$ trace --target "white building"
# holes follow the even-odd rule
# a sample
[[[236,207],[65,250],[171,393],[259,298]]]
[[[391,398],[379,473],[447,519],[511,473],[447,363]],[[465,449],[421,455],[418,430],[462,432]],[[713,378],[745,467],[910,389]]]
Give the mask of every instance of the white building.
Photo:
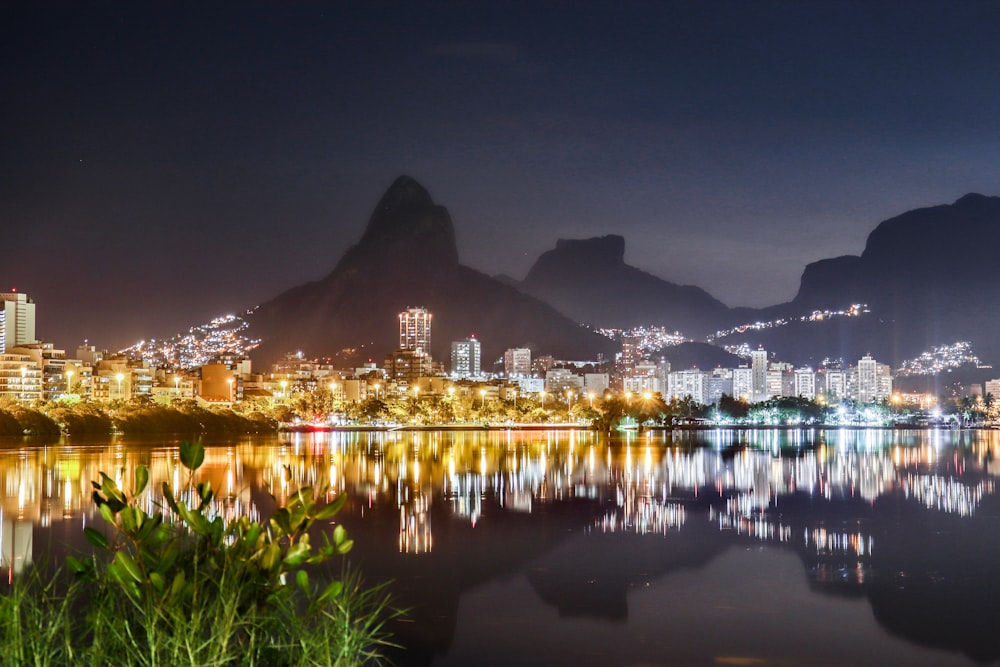
[[[592,394],[596,397],[600,397],[607,391],[610,386],[610,379],[608,373],[584,373],[584,391],[588,396]]]
[[[750,401],[754,399],[753,380],[753,370],[744,364],[739,367],[732,370],[732,380],[733,384],[732,391],[732,397],[746,401]]]
[[[815,380],[816,376],[812,369],[808,367],[794,369],[794,396],[810,399],[814,399],[816,395],[816,384]]]
[[[697,369],[691,369],[682,371],[670,373],[668,377],[669,383],[668,393],[671,398],[690,398],[694,401],[701,404],[707,404],[709,397],[709,374]]]
[[[451,342],[451,374],[458,378],[466,378],[477,377],[481,375],[481,346],[478,340],[473,336],[465,340]]]
[[[545,384],[545,391],[549,393],[564,394],[568,390],[578,393],[582,391],[584,382],[582,377],[574,373],[572,370],[563,368],[554,368],[546,371]]]
[[[768,357],[767,351],[760,348],[751,352],[751,363],[753,390],[752,391],[752,400],[756,402],[769,398],[772,394],[769,394],[767,385]]]
[[[411,307],[399,314],[399,348],[420,351],[427,355],[431,355],[431,340],[432,314],[424,307]]]
[[[892,393],[892,384],[891,369],[885,364],[880,364],[869,355],[865,355],[851,371],[854,388],[854,399],[862,403],[868,403],[888,400]]]
[[[0,299],[4,316],[4,327],[3,338],[0,342],[0,354],[15,346],[29,344],[36,342],[35,333],[35,304],[26,294],[14,292],[0,294]]]

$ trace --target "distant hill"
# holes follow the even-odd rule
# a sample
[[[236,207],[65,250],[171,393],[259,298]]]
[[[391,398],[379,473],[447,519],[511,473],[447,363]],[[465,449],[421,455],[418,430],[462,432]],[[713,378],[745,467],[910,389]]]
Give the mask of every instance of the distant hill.
[[[848,341],[853,355],[878,348],[883,357],[898,362],[938,344],[971,339],[981,357],[988,360],[1000,359],[1000,284],[1000,275],[995,268],[1000,239],[1000,198],[970,193],[951,204],[911,210],[879,224],[869,236],[862,256],[842,256],[807,265],[796,298],[778,309],[797,313],[829,307],[842,307],[850,303],[867,303],[880,327],[859,320],[847,323],[836,342]],[[802,331],[775,331],[776,345],[783,339],[802,335]]]
[[[610,235],[601,237],[578,240],[559,239],[555,248],[541,255],[520,285],[523,291],[544,300],[575,320],[595,327],[626,328],[642,325],[664,326],[694,337],[707,335],[731,319],[730,310],[699,287],[676,285],[624,263],[625,240],[622,236]]]
[[[409,306],[424,306],[433,313],[432,354],[438,361],[450,358],[450,341],[464,339],[474,332],[482,343],[484,364],[510,347],[525,346],[564,358],[596,358],[597,354],[612,352],[614,345],[607,338],[590,332],[541,301],[459,263],[453,223],[445,207],[435,204],[427,191],[411,177],[399,176],[378,203],[358,244],[349,249],[331,273],[321,280],[295,287],[262,305],[249,317],[252,335],[263,340],[253,356],[268,362],[288,351],[301,350],[309,356],[330,356],[347,348],[356,348],[349,356],[361,359],[371,357],[380,363],[384,355],[398,346],[398,313]]]
[[[821,260],[805,267],[797,296],[790,302],[761,309],[729,308],[699,288],[672,284],[624,263],[624,238],[617,236],[558,241],[556,248],[541,255],[519,288],[548,302],[577,321],[596,326],[626,328],[638,325],[664,325],[697,339],[718,329],[762,321],[798,318],[818,310],[842,310],[857,302],[867,304],[871,312],[863,317],[792,323],[781,327],[752,329],[718,342],[761,344],[788,362],[816,365],[826,357],[842,358],[849,363],[868,353],[894,366],[937,345],[970,339],[984,361],[1000,362],[1000,274],[994,268],[1000,241],[1000,198],[969,194],[950,204],[912,210],[880,223],[870,234],[863,254]]]

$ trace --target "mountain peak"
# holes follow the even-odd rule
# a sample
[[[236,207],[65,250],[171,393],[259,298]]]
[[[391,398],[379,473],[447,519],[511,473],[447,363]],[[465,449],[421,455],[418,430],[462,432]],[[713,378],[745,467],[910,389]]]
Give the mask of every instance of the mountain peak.
[[[997,198],[988,196],[978,193],[968,193],[954,202],[953,206],[958,206],[979,205]]]
[[[575,260],[594,265],[607,266],[624,264],[625,238],[619,235],[607,235],[600,237],[594,237],[586,239],[558,239],[556,246],[556,253],[572,256]]]
[[[422,263],[446,267],[458,266],[458,255],[453,224],[446,208],[435,204],[429,192],[413,178],[403,175],[395,180],[376,205],[357,248],[365,256],[376,256],[387,262],[397,262],[406,257]]]

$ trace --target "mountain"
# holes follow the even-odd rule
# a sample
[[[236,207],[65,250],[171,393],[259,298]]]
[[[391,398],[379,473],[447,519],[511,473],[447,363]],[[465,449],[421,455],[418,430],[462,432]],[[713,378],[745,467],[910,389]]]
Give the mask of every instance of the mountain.
[[[577,321],[601,328],[630,328],[641,325],[657,325],[680,331],[688,336],[701,337],[717,329],[732,318],[726,306],[698,287],[676,285],[631,266],[624,262],[625,240],[621,236],[609,235],[601,237],[578,240],[559,240],[555,249],[542,253],[519,287],[525,292],[546,301]]]
[[[271,361],[288,351],[301,350],[309,356],[330,356],[351,347],[354,351],[346,357],[380,359],[398,346],[398,313],[410,306],[425,306],[433,315],[432,356],[441,361],[450,357],[450,342],[476,334],[482,345],[484,366],[509,347],[525,346],[564,358],[588,359],[613,350],[613,342],[585,329],[541,301],[459,263],[454,228],[447,210],[433,201],[427,190],[409,176],[401,176],[393,183],[377,205],[359,242],[347,251],[330,274],[323,279],[293,288],[257,308],[249,317],[252,335],[263,340],[253,357]]]
[[[842,256],[817,261],[805,267],[797,296],[790,302],[761,309],[729,308],[698,287],[672,284],[624,263],[625,239],[615,235],[579,240],[559,240],[555,248],[541,255],[518,288],[548,302],[577,321],[594,326],[624,328],[640,325],[667,326],[697,339],[716,330],[757,322],[788,320],[787,325],[753,329],[718,340],[718,344],[760,343],[786,361],[817,365],[825,356],[852,361],[867,353],[895,365],[935,346],[970,339],[984,361],[1000,360],[1000,312],[1000,276],[992,269],[1000,242],[1000,198],[971,193],[950,204],[912,210],[882,222],[871,233],[861,256]],[[798,321],[816,310],[843,310],[853,304],[868,304],[870,311],[861,317],[840,317]]]
[[[884,358],[896,361],[915,356],[935,345],[970,339],[983,359],[1000,359],[1000,339],[994,334],[1000,327],[1000,275],[995,272],[996,251],[1000,244],[1000,198],[971,193],[950,204],[912,210],[880,223],[869,235],[863,254],[823,260],[806,266],[796,298],[783,309],[796,313],[825,308],[842,308],[849,303],[866,303],[882,326],[860,325],[863,318],[840,332],[842,344],[850,337],[854,354],[863,349],[880,348]],[[778,333],[776,329],[777,336],[796,335],[793,331]]]

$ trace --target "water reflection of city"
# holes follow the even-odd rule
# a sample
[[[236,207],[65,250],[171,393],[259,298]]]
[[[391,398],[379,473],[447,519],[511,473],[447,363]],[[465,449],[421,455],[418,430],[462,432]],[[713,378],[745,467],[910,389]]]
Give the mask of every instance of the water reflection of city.
[[[863,577],[863,562],[880,544],[862,520],[847,528],[830,513],[797,510],[804,500],[874,504],[880,497],[896,497],[935,512],[972,516],[983,498],[994,493],[994,457],[1000,441],[993,432],[850,430],[784,431],[717,430],[705,432],[631,434],[608,442],[584,432],[426,432],[303,434],[284,439],[246,440],[209,448],[203,472],[218,493],[215,511],[226,516],[259,516],[271,493],[280,503],[297,486],[328,487],[329,496],[347,490],[355,515],[394,508],[399,517],[398,550],[416,555],[434,550],[433,507],[445,506],[450,517],[476,526],[493,511],[530,514],[547,505],[583,498],[596,508],[588,531],[653,535],[682,530],[689,521],[709,521],[720,530],[751,540],[797,543],[819,558],[838,555],[860,560],[857,577]],[[0,532],[2,563],[9,576],[34,558],[33,534],[60,526],[67,540],[95,517],[90,484],[104,470],[129,489],[136,465],[148,465],[153,483],[143,501],[150,511],[158,507],[160,482],[180,489],[185,475],[175,447],[120,443],[100,446],[17,447],[0,451],[0,473],[3,479]]]

